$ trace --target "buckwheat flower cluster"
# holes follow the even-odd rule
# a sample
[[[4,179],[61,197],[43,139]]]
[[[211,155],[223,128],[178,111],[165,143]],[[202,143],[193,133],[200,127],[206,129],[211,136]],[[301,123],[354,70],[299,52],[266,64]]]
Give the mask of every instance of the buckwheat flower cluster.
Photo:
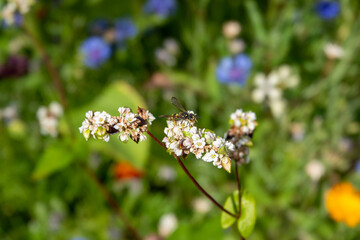
[[[144,134],[147,130],[148,125],[150,125],[155,118],[150,112],[142,108],[138,107],[137,114],[133,113],[130,108],[120,107],[118,110],[120,114],[119,116],[112,116],[105,111],[99,112],[101,111],[89,111],[85,114],[86,118],[82,123],[82,126],[78,129],[84,136],[87,141],[91,136],[96,139],[101,139],[108,142],[110,138],[110,135],[114,134],[119,133],[119,139],[123,142],[127,142],[130,138],[137,143],[140,141],[146,140],[146,136]]]
[[[223,167],[227,172],[231,172],[231,162],[228,153],[228,149],[234,149],[233,144],[218,136],[212,131],[205,129],[200,129],[195,126],[193,122],[185,120],[179,120],[177,121],[167,120],[167,126],[164,131],[166,135],[163,140],[169,152],[173,153],[177,156],[186,156],[191,153],[195,155],[197,159],[201,159],[207,162],[212,162],[214,166],[221,168]],[[193,113],[190,110],[189,113]]]
[[[230,117],[230,122],[231,126],[226,135],[225,139],[234,145],[234,148],[228,151],[230,158],[235,160],[236,162],[240,164],[249,162],[249,147],[252,146],[252,135],[257,125],[255,113],[251,112],[244,112],[240,109],[239,109],[232,113]]]
[[[56,102],[52,102],[49,106],[49,107],[42,106],[38,109],[37,113],[37,117],[39,121],[41,134],[45,135],[49,135],[55,138],[58,134],[58,120],[63,114],[63,110],[62,106],[58,103]]]
[[[26,14],[30,9],[31,5],[33,5],[35,1],[33,0],[8,0],[7,4],[2,8],[1,13],[1,17],[5,20],[7,24],[13,24],[15,21],[16,16],[18,13],[22,14]]]

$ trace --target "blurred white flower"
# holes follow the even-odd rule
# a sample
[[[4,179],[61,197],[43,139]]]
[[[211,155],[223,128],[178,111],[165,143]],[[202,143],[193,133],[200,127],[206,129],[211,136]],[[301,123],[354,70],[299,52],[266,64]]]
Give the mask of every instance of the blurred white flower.
[[[273,115],[277,118],[281,116],[283,113],[285,109],[285,101],[281,98],[277,99],[275,99],[271,101],[269,101],[269,106]]]
[[[211,207],[211,205],[208,199],[201,197],[197,197],[199,198],[196,198],[192,201],[192,205],[195,211],[201,214],[205,214],[210,211]]]
[[[175,66],[177,62],[177,60],[176,58],[180,51],[180,49],[176,40],[170,38],[165,40],[162,47],[156,49],[155,52],[155,57],[158,63],[163,64],[170,67]]]
[[[292,88],[299,84],[300,79],[292,70],[288,65],[283,65],[278,68],[272,71],[267,76],[263,73],[259,73],[255,75],[254,79],[255,87],[252,93],[252,98],[256,103],[266,102],[270,108],[272,113],[276,117],[280,117],[283,113],[285,109],[286,104],[285,100],[282,96],[283,90],[287,88]]]
[[[306,165],[306,169],[305,169],[307,174],[312,180],[316,182],[317,181],[324,175],[325,171],[323,164],[318,160],[312,160]]]
[[[10,105],[8,106],[3,109],[2,108],[1,114],[1,118],[2,118],[7,122],[11,122],[11,121],[16,119],[18,117],[18,113],[17,109],[14,105]]]
[[[35,2],[35,0],[8,0],[6,5],[2,8],[1,12],[1,16],[5,21],[8,24],[13,24],[15,20],[15,14],[18,13],[25,14],[30,10],[31,4],[32,6]]]
[[[169,213],[162,216],[158,224],[158,232],[161,237],[166,238],[172,234],[177,228],[178,226],[178,222],[177,218],[173,213]]]
[[[342,47],[336,44],[332,43],[327,43],[324,47],[324,51],[327,58],[332,59],[339,59],[343,57],[344,53],[344,51]]]
[[[278,99],[282,97],[282,93],[281,89],[277,87],[279,80],[275,74],[270,74],[267,78],[264,73],[260,73],[256,75],[254,79],[256,88],[254,89],[252,93],[252,97],[255,102],[260,103],[264,101],[266,97],[270,100]]]
[[[58,118],[62,116],[63,112],[63,110],[60,104],[56,102],[52,102],[49,106],[49,107],[42,106],[38,109],[37,113],[37,117],[39,121],[41,134],[45,135],[49,135],[55,138],[58,134],[58,128],[57,130],[58,124]]]
[[[176,40],[171,38],[167,38],[169,39],[165,39],[164,44],[164,49],[169,53],[173,55],[177,55],[178,54],[180,49],[179,50],[179,46]]]
[[[228,42],[228,48],[230,52],[231,53],[235,55],[241,53],[245,48],[245,44],[243,40],[241,39],[234,39]]]
[[[241,30],[241,26],[239,22],[235,21],[229,21],[224,23],[222,28],[223,34],[225,37],[231,39],[236,37],[240,34]]]
[[[165,165],[164,165],[160,167],[158,171],[158,178],[166,182],[171,182],[175,180],[177,174],[173,167]]]

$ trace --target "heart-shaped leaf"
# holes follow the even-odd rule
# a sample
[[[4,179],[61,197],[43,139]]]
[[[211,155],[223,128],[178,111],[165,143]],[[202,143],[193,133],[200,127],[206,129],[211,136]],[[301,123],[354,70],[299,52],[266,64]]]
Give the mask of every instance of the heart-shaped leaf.
[[[249,237],[253,230],[255,225],[256,219],[256,204],[255,200],[252,195],[251,195],[245,191],[243,192],[241,199],[241,216],[238,221],[238,229],[242,236],[245,238]]]
[[[223,206],[225,209],[232,213],[236,215],[238,211],[239,203],[239,194],[238,190],[235,190],[226,200],[224,205]],[[222,212],[221,217],[221,225],[224,229],[229,227],[237,220],[234,217],[224,212]]]

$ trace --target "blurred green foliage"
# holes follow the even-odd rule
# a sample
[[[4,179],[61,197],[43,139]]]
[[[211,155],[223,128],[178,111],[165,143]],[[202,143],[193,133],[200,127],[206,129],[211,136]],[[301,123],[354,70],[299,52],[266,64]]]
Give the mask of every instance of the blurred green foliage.
[[[360,239],[360,230],[332,221],[325,209],[324,198],[325,191],[338,181],[350,181],[360,189],[360,173],[355,169],[359,158],[360,135],[359,66],[360,2],[353,0],[340,0],[341,14],[334,20],[323,20],[315,13],[313,1],[263,0],[236,1],[228,0],[178,1],[177,12],[166,19],[144,14],[142,10],[143,0],[129,1],[119,3],[107,0],[55,0],[51,1],[39,0],[25,17],[24,25],[47,51],[60,76],[65,89],[68,105],[59,125],[59,135],[55,138],[41,135],[36,113],[40,106],[48,106],[51,101],[60,101],[60,97],[42,57],[36,42],[26,34],[23,27],[1,27],[0,32],[0,63],[4,63],[9,55],[23,55],[29,59],[29,73],[17,78],[0,78],[0,105],[2,118],[0,124],[0,239],[8,240],[19,239],[70,239],[78,235],[92,239],[130,239],[124,229],[124,225],[110,208],[94,183],[82,170],[82,165],[88,165],[114,194],[118,203],[142,236],[157,232],[159,219],[166,213],[174,213],[178,220],[178,228],[168,239],[238,239],[237,226],[222,231],[220,223],[220,211],[212,205],[209,212],[201,213],[194,209],[193,200],[201,195],[178,166],[175,160],[153,141],[120,143],[113,135],[109,143],[91,140],[87,143],[78,131],[87,110],[104,110],[115,115],[119,106],[129,106],[135,111],[138,106],[149,109],[155,116],[177,112],[170,103],[171,96],[177,96],[187,109],[194,110],[200,117],[198,126],[211,129],[221,136],[228,130],[229,115],[239,108],[256,112],[259,125],[254,135],[254,145],[250,153],[251,161],[240,168],[241,183],[256,200],[257,220],[253,233],[246,239]],[[138,27],[138,36],[126,42],[124,47],[115,50],[109,60],[97,69],[89,69],[84,66],[78,50],[82,42],[90,36],[90,23],[98,19],[112,20],[129,15]],[[219,84],[215,74],[217,64],[222,57],[230,55],[225,38],[222,34],[222,24],[229,20],[237,20],[242,26],[241,37],[246,44],[245,53],[251,57],[253,64],[251,75],[245,86]],[[281,117],[274,117],[268,105],[255,103],[251,98],[255,74],[259,72],[269,73],[283,64],[290,65],[299,75],[300,83],[297,87],[283,91],[286,107]],[[235,175],[189,156],[185,163],[199,182],[222,204],[236,188]],[[176,39],[180,50],[175,67],[169,67],[156,61],[155,50],[161,46],[166,38]],[[144,173],[141,179],[121,180],[115,179],[112,169],[119,160],[127,160]],[[344,57],[330,60],[325,56],[323,48],[327,42],[338,43],[344,49]],[[316,159],[324,167],[324,174],[317,180],[312,179],[307,172],[308,164]],[[150,129],[160,140],[164,135],[165,119],[157,119]],[[13,105],[17,110],[16,118],[6,119],[3,109]],[[161,176],[160,169],[173,169],[170,180]],[[157,84],[154,73],[160,73],[165,85]]]

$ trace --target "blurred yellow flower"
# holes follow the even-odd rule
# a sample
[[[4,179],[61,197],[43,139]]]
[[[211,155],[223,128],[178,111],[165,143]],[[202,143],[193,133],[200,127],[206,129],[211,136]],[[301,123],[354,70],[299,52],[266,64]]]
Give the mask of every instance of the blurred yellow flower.
[[[345,182],[334,185],[331,189],[327,191],[325,197],[326,207],[330,215],[335,221],[340,222],[345,222],[347,226],[352,227],[356,226],[360,221],[360,192],[356,191],[351,183]]]

